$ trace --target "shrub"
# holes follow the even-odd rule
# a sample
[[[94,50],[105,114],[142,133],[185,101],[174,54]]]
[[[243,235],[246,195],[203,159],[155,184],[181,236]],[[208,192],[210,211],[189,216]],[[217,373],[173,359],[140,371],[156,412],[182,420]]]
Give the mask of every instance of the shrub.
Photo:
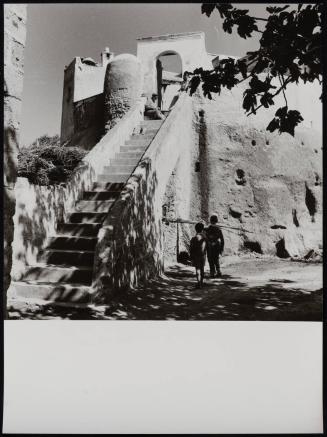
[[[50,136],[46,134],[39,136],[30,146],[32,147],[35,146],[41,146],[43,147],[49,145],[55,146],[53,145],[60,146],[60,138],[58,134],[54,135],[55,136]]]
[[[86,152],[77,147],[66,147],[54,144],[40,145],[33,145],[30,147],[22,147],[18,155],[18,176],[27,178],[32,184],[45,185],[58,184],[66,181],[71,175],[73,171],[85,156]]]

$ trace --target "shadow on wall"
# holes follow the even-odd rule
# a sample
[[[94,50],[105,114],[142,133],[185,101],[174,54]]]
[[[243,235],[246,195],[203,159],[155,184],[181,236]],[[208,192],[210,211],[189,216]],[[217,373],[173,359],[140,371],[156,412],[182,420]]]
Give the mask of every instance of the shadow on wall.
[[[99,233],[95,254],[94,275],[93,285],[99,298],[108,297],[122,289],[134,287],[140,282],[146,282],[149,278],[161,273],[163,269],[162,214],[162,207],[165,190],[170,176],[181,154],[187,151],[188,139],[184,136],[188,131],[192,120],[191,105],[187,95],[180,99],[161,127],[132,175],[128,180],[125,188],[112,208]]]
[[[199,112],[198,126],[199,138],[199,160],[196,164],[195,172],[198,173],[200,181],[200,192],[202,193],[201,200],[201,216],[203,220],[208,220],[209,216],[209,209],[208,200],[210,195],[209,186],[209,176],[208,172],[209,168],[207,146],[208,142],[207,137],[207,128],[204,116],[205,116],[205,112],[202,108]]]
[[[4,130],[4,195],[3,200],[4,240],[4,270],[3,274],[4,300],[5,298],[5,293],[10,285],[11,279],[10,275],[11,271],[13,255],[12,247],[12,243],[14,236],[14,223],[13,219],[15,212],[15,198],[14,185],[17,175],[17,159],[18,143],[15,129],[11,127],[6,127]],[[4,303],[4,308],[6,308],[5,301]]]
[[[74,133],[72,137],[65,146],[69,145],[81,147],[85,150],[91,150],[100,140],[104,133],[104,95],[101,94],[87,99],[82,100],[74,104]]]
[[[137,174],[132,175],[120,197],[111,210],[108,219],[100,233],[95,262],[95,270],[97,274],[97,282],[98,296],[104,295],[108,298],[116,295],[118,291],[127,289],[144,282],[162,272],[161,255],[162,246],[161,223],[161,210],[156,206],[161,204],[155,199],[158,183],[156,172],[151,170],[151,160],[148,158],[140,162]]]
[[[122,199],[117,202],[111,212],[111,227],[105,238],[101,240],[99,247],[101,253],[107,253],[108,258],[96,257],[100,262],[96,267],[96,271],[105,268],[106,273],[97,275],[99,279],[101,292],[109,298],[121,291],[138,286],[141,283],[146,283],[148,279],[154,277],[163,272],[162,241],[162,231],[160,203],[155,197],[158,184],[156,172],[150,172],[151,160],[140,162],[139,168],[146,171],[145,179],[140,175],[133,175],[130,180],[130,185],[127,185],[122,195]],[[111,272],[110,277],[107,272]],[[136,187],[135,193],[133,187]]]
[[[65,184],[46,186],[31,185],[26,178],[18,178],[15,189],[17,207],[14,219],[15,229],[13,248],[13,265],[12,274],[15,280],[19,280],[24,272],[26,265],[31,265],[42,259],[42,253],[49,236],[55,236],[57,225],[66,220],[69,212],[74,208],[76,201],[81,199],[83,192],[91,190],[97,175],[102,173],[104,163],[113,158],[121,146],[129,137],[140,121],[143,114],[144,104],[144,99],[140,99],[137,104],[111,131],[107,133],[85,157],[79,166],[75,168],[71,177]]]
[[[49,236],[54,235],[58,224],[64,222],[69,208],[72,208],[76,201],[80,199],[81,193],[89,187],[89,181],[92,179],[91,172],[84,163],[78,167],[70,180],[65,184],[46,186],[42,186],[30,184],[26,178],[18,178],[16,185],[16,210],[14,218],[14,226],[15,228],[13,246],[13,266],[12,273],[13,279],[18,280],[21,278],[26,266],[34,263],[40,261]]]
[[[11,127],[6,127],[4,130],[4,181],[6,187],[9,184],[15,183],[17,178],[17,156],[19,149],[17,137],[15,129]]]

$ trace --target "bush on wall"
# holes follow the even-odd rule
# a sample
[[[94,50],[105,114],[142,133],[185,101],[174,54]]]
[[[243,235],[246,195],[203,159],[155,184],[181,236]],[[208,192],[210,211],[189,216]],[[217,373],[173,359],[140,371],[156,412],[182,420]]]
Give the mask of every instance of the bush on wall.
[[[30,147],[22,147],[18,156],[18,177],[26,177],[30,183],[41,185],[47,185],[58,184],[66,181],[71,175],[76,167],[86,155],[85,151],[77,147],[66,147],[58,145],[58,143],[51,144],[51,142],[41,144],[35,141]]]

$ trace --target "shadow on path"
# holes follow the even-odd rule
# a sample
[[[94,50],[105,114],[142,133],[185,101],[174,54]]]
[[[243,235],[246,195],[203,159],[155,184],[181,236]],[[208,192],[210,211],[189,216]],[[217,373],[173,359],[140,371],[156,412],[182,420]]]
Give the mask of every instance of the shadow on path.
[[[195,289],[195,280],[192,268],[178,264],[168,268],[164,277],[152,281],[145,287],[121,293],[105,307],[68,307],[51,304],[16,306],[9,308],[10,318],[22,318],[45,319],[60,318],[86,320],[96,319],[119,320],[205,320],[294,321],[322,321],[322,289],[310,290],[299,282],[299,272],[309,272],[306,277],[306,281],[310,283],[310,274],[313,282],[320,270],[308,270],[308,266],[273,262],[269,263],[260,261],[257,266],[253,263],[230,266],[225,269],[226,274],[219,279],[206,279],[204,287],[200,289]],[[255,272],[257,268],[258,277],[242,277],[244,271],[251,272]],[[260,274],[269,272],[280,276],[267,279],[267,275],[260,278]],[[288,270],[285,274],[285,266]]]

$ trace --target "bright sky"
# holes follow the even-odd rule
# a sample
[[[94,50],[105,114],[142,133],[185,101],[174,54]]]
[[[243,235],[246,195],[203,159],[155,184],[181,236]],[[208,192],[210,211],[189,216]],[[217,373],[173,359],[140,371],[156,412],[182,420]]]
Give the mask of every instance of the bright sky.
[[[42,134],[52,135],[60,132],[61,110],[64,68],[75,56],[90,57],[100,62],[100,52],[108,45],[115,54],[126,53],[136,54],[136,37],[195,31],[204,31],[206,35],[206,47],[208,52],[241,56],[247,51],[256,49],[258,42],[257,37],[244,40],[234,32],[230,35],[223,32],[219,14],[216,12],[209,18],[201,14],[201,3],[193,4],[174,4],[170,3],[152,4],[135,3],[131,4],[67,4],[29,4],[27,8],[27,33],[25,55],[24,84],[21,144],[28,144]],[[249,9],[253,15],[264,17],[267,4],[243,4],[239,7]]]

